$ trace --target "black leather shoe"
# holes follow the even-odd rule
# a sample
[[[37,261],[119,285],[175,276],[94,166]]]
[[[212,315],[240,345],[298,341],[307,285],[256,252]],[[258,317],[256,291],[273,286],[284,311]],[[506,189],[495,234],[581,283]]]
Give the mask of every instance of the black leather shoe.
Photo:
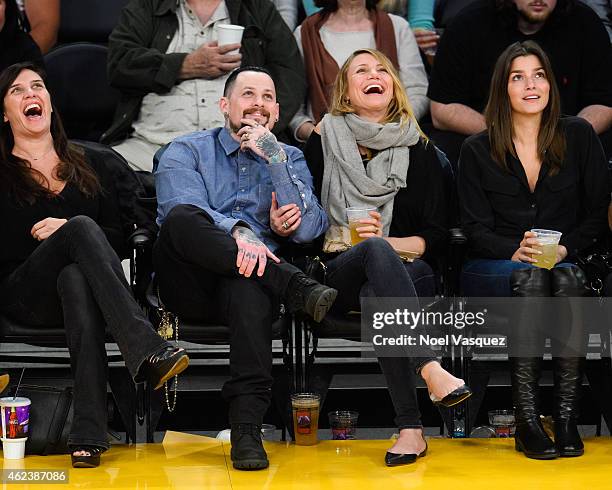
[[[460,387],[454,390],[450,393],[446,395],[443,399],[436,398],[434,394],[430,394],[430,398],[433,404],[437,406],[443,406],[449,408],[454,406],[464,401],[472,395],[470,388],[465,384]]]
[[[269,466],[267,455],[263,447],[261,431],[261,426],[253,424],[231,424],[231,457],[234,469],[245,470],[255,470],[264,469]]]
[[[147,359],[144,367],[146,379],[156,390],[162,387],[166,381],[185,370],[189,363],[189,359],[184,349],[179,347],[167,346]]]
[[[390,467],[411,464],[416,462],[417,458],[426,456],[427,448],[427,442],[426,447],[422,452],[418,454],[410,453],[406,454],[402,454],[387,452],[385,456],[385,464]]]
[[[288,291],[286,298],[286,306],[290,312],[303,312],[307,314],[317,322],[321,321],[334,303],[338,292],[337,290],[320,284],[303,273],[297,273],[292,278],[289,284]]]

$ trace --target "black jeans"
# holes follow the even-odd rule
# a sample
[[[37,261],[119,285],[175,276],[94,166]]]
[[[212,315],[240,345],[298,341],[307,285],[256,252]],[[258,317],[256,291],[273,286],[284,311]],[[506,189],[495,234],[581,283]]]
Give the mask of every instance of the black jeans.
[[[108,448],[106,392],[107,376],[107,364],[105,346],[105,330],[106,326],[117,343],[132,376],[136,378],[141,364],[147,357],[163,348],[167,343],[159,337],[133,298],[119,259],[100,228],[93,220],[85,216],[78,216],[71,219],[48,238],[42,242],[26,261],[0,284],[0,310],[17,321],[32,326],[44,327],[64,324],[74,378],[74,419],[69,439],[70,446],[91,445]]]
[[[230,365],[231,379],[226,382],[222,390],[222,395],[230,404],[229,422],[261,424],[271,399],[272,371],[271,324],[278,316],[279,299],[285,296],[292,276],[302,271],[284,261],[278,264],[269,260],[262,276],[258,277],[255,272],[249,279],[240,275],[236,266],[237,248],[235,240],[223,230],[217,227],[206,212],[194,205],[177,205],[170,212],[162,226],[153,253],[161,297],[167,307],[182,318],[226,325],[230,327]]]
[[[369,238],[327,262],[327,285],[338,290],[338,296],[331,310],[335,313],[343,313],[360,308],[360,299],[366,297],[391,298],[420,297],[433,297],[435,293],[434,274],[428,264],[421,260],[404,264],[388,242],[381,238]],[[385,378],[396,413],[395,423],[400,429],[421,427],[416,391],[416,369],[426,363],[436,359],[435,353],[427,348],[421,348],[418,353],[419,357],[389,357],[379,356],[378,360]]]

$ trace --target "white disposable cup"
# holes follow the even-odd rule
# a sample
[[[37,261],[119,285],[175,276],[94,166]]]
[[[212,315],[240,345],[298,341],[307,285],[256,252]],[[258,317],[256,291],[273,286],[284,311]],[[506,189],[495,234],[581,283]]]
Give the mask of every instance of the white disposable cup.
[[[228,24],[224,24],[216,26],[217,32],[217,37],[218,45],[221,46],[229,44],[241,43],[242,38],[244,30],[243,26]],[[234,50],[226,54],[237,54],[240,50]]]
[[[23,423],[22,428],[27,436],[29,428],[29,408],[31,404],[31,400],[24,397],[4,397],[0,399],[0,420],[3,438],[2,436],[3,453],[4,459],[23,459],[25,451],[25,443],[28,437],[11,438],[7,437],[7,428],[7,409],[9,413],[12,407],[18,408],[25,407],[26,420],[20,420],[24,414],[18,412],[18,423]]]
[[[24,458],[25,450],[25,445],[27,438],[13,439],[9,439],[3,438],[2,441],[3,452],[3,456],[5,460],[18,460]]]

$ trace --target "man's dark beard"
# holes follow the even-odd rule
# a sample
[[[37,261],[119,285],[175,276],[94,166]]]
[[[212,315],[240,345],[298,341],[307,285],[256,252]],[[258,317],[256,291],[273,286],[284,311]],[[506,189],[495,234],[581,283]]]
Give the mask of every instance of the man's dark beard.
[[[535,17],[530,16],[528,12],[526,12],[517,9],[519,15],[522,20],[529,24],[534,25],[539,25],[545,23],[548,19],[552,13],[552,10],[548,11],[545,16],[541,16]]]

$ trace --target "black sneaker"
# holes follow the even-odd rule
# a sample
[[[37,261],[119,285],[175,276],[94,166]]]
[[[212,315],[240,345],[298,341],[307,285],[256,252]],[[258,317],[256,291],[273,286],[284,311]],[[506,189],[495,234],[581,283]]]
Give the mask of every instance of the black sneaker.
[[[258,470],[267,468],[269,465],[267,455],[263,447],[261,430],[261,426],[253,424],[231,424],[231,457],[234,469],[243,470]]]
[[[335,301],[338,291],[334,289],[320,284],[303,273],[299,273],[294,275],[289,284],[288,291],[286,298],[286,305],[290,313],[303,312],[307,314],[317,322],[321,322]]]

